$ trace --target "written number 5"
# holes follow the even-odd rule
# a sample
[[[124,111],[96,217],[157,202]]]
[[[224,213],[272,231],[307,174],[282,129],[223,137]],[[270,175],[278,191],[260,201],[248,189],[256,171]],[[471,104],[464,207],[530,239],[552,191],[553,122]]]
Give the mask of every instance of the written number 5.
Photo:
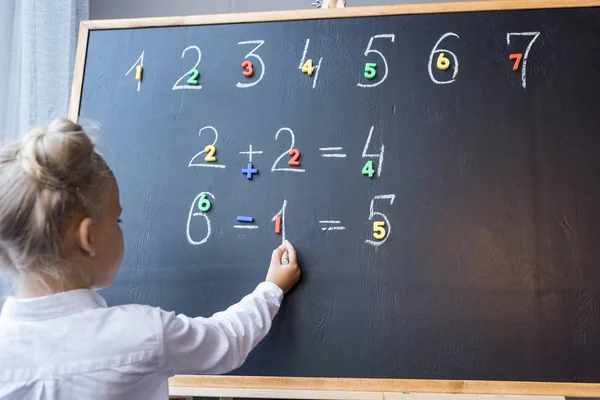
[[[377,240],[372,240],[368,239],[364,241],[376,248],[381,245],[387,241],[391,233],[391,225],[388,217],[383,213],[375,210],[375,201],[380,200],[388,200],[390,205],[392,205],[397,195],[393,194],[376,195],[371,201],[370,207],[369,220],[373,220],[377,216],[384,220],[382,221],[374,221],[373,226],[373,237]],[[387,227],[387,233],[385,228],[385,227]]]
[[[380,81],[372,84],[364,84],[359,82],[357,85],[359,87],[375,87],[383,83],[387,79],[388,73],[388,66],[387,61],[384,55],[379,51],[371,48],[373,44],[374,39],[390,39],[393,43],[395,40],[395,34],[380,34],[374,36],[369,39],[368,45],[364,53],[364,56],[368,56],[368,55],[373,53],[379,55],[383,62],[384,69],[383,76]],[[369,80],[374,78],[376,74],[375,65],[374,63],[367,63],[365,66],[364,77]]]

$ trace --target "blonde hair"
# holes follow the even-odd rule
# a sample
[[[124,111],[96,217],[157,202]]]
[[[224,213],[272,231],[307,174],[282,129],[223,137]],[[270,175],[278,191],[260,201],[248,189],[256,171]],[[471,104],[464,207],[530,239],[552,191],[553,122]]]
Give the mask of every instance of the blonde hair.
[[[56,279],[61,277],[60,260],[63,248],[64,222],[67,218],[75,216],[95,216],[102,206],[99,193],[111,179],[112,173],[101,155],[96,152],[94,143],[80,125],[65,119],[58,119],[48,125],[33,130],[20,140],[0,149],[0,270],[7,270],[21,276],[47,276]]]

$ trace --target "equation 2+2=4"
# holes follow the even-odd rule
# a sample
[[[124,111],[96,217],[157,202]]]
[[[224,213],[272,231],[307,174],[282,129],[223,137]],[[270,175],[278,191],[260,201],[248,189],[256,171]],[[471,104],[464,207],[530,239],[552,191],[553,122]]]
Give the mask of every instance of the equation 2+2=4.
[[[301,152],[296,143],[295,135],[292,129],[283,127],[276,132],[274,138],[278,141],[282,133],[288,133],[290,140],[290,147],[276,158],[271,167],[271,172],[306,172],[301,166]],[[188,167],[193,168],[197,167],[225,169],[226,165],[219,162],[217,155],[217,143],[219,139],[219,134],[216,128],[212,126],[205,126],[200,129],[198,134],[201,139],[203,132],[212,132],[214,140],[205,145],[202,151],[196,153],[188,163]],[[371,126],[362,153],[362,159],[367,159],[364,164],[360,163],[357,169],[362,175],[371,179],[376,176],[380,178],[382,171],[385,149],[382,138],[379,149],[373,153],[369,153],[374,132],[376,126]],[[248,156],[248,165],[241,169],[241,174],[249,180],[253,180],[254,176],[259,175],[260,171],[259,165],[254,162],[254,156],[263,155],[263,151],[254,149],[253,145],[249,144],[248,150],[237,152],[241,155]],[[342,146],[319,147],[321,158],[330,159],[344,159],[348,157]],[[374,160],[378,163],[375,169]],[[287,157],[287,166],[284,164]]]

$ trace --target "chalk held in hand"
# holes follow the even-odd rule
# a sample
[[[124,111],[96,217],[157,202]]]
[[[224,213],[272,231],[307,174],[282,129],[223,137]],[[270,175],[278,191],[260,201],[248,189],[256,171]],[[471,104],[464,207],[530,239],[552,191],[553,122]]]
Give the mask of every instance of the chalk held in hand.
[[[289,263],[289,257],[287,249],[286,249],[282,255],[281,262],[282,265],[288,265]]]
[[[288,293],[296,284],[299,281],[301,273],[297,261],[296,251],[292,245],[286,240],[279,246],[273,250],[268,273],[265,280],[278,286],[284,293]]]

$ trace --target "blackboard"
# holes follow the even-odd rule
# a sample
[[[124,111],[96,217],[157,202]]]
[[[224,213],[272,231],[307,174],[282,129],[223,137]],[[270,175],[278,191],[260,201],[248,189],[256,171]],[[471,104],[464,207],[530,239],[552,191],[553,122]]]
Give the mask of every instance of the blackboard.
[[[600,289],[600,100],[599,7],[479,11],[465,4],[462,12],[426,6],[292,13],[86,23],[81,43],[71,116],[97,120],[103,125],[100,146],[120,184],[127,254],[115,284],[104,293],[110,305],[139,302],[190,315],[207,315],[222,310],[252,290],[265,276],[271,251],[285,237],[297,246],[303,271],[303,282],[287,297],[270,333],[235,375],[263,376],[600,383],[599,293]],[[298,149],[300,165],[290,165],[292,149]],[[217,162],[204,161],[213,143]],[[211,210],[201,213],[199,201],[210,200]],[[143,66],[141,80],[136,80],[137,65]],[[238,221],[238,217],[252,217],[252,223]],[[244,170],[257,169],[251,180]]]

